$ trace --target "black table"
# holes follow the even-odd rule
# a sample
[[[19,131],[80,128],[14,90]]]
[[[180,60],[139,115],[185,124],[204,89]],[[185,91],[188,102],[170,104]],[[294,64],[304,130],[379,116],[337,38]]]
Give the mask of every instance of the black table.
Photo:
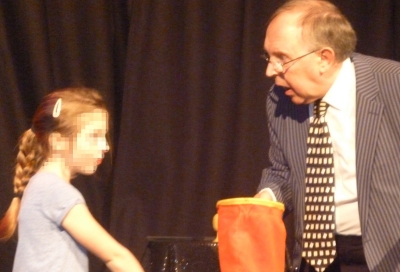
[[[203,238],[183,237],[170,237],[150,236],[152,237],[147,237],[148,243],[146,254],[146,264],[144,265],[146,272],[220,272],[218,256],[218,243],[214,242],[212,237]]]

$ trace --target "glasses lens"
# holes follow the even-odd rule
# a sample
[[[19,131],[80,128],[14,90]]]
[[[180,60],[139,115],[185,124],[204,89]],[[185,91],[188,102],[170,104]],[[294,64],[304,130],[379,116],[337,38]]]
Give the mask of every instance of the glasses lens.
[[[268,64],[271,64],[274,71],[278,73],[282,73],[283,69],[283,67],[281,63],[279,62],[271,62]]]
[[[280,62],[276,62],[275,65],[275,71],[278,73],[282,73],[283,71],[283,66]]]
[[[261,54],[261,58],[263,58],[268,64],[269,60],[269,57],[266,53],[262,53],[264,54]]]
[[[269,56],[265,51],[262,55],[261,53],[261,57],[267,62],[267,66],[270,65],[272,65],[273,70],[277,72],[278,73],[282,73],[283,71],[283,65],[279,62],[271,62]]]

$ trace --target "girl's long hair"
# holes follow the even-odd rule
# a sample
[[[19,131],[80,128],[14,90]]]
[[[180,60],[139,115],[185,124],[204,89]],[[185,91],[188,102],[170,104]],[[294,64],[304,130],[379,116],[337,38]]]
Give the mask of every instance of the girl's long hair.
[[[33,117],[32,123],[32,127],[23,133],[20,138],[18,146],[19,150],[16,161],[15,174],[13,182],[14,186],[14,196],[9,207],[0,223],[0,240],[4,241],[10,239],[16,231],[21,200],[25,189],[31,177],[36,173],[46,160],[50,152],[49,135],[54,132],[58,132],[63,136],[69,136],[76,132],[76,117],[80,114],[98,109],[107,110],[104,102],[97,90],[88,88],[66,88],[51,93],[44,97],[42,102],[37,109]]]

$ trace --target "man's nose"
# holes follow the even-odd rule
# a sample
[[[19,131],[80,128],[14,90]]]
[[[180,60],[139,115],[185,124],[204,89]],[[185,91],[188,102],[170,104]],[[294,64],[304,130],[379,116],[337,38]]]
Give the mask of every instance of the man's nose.
[[[269,62],[268,62],[266,67],[266,71],[265,73],[267,77],[273,77],[277,76],[277,73],[273,67],[274,65]]]

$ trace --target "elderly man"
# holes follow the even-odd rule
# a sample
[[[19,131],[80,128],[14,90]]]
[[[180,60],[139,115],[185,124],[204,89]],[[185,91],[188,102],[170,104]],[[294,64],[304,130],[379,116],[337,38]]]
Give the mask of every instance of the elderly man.
[[[356,42],[355,32],[345,16],[331,2],[316,0],[293,0],[287,2],[274,13],[267,28],[264,46],[267,64],[266,75],[276,80],[268,95],[267,106],[268,123],[271,141],[269,155],[271,166],[265,169],[256,196],[284,203],[287,212],[294,212],[295,241],[291,271],[400,271],[400,168],[398,164],[400,148],[400,63],[354,53]],[[313,131],[318,131],[317,136],[309,135]]]

